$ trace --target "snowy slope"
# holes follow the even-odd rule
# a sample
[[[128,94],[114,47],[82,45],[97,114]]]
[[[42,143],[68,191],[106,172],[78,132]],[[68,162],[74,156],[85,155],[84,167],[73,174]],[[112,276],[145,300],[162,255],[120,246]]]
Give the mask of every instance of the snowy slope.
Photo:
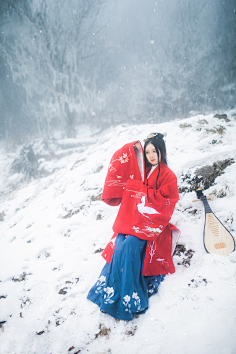
[[[202,236],[204,221],[204,210],[201,202],[193,203],[195,192],[182,192],[171,222],[181,230],[180,243],[184,244],[186,249],[194,251],[189,268],[181,264],[184,256],[174,256],[176,273],[167,277],[160,287],[159,293],[151,298],[149,311],[130,322],[119,321],[99,311],[98,307],[86,299],[87,293],[96,280],[105,262],[98,249],[105,247],[112,234],[112,226],[119,207],[110,207],[95,198],[101,194],[109,162],[113,153],[124,144],[138,139],[142,141],[151,132],[167,132],[167,146],[169,166],[177,174],[179,187],[187,186],[182,177],[187,174],[193,175],[197,168],[228,158],[236,159],[236,116],[228,114],[229,121],[208,116],[198,116],[156,125],[120,126],[94,140],[87,141],[83,149],[70,149],[67,155],[60,154],[60,148],[56,151],[60,158],[41,161],[42,167],[53,173],[45,177],[20,184],[20,188],[10,191],[11,182],[23,178],[18,174],[7,177],[14,156],[7,156],[1,151],[0,159],[2,166],[2,202],[0,208],[4,221],[0,221],[0,322],[4,322],[0,329],[0,354],[24,354],[107,353],[118,354],[123,353],[192,354],[236,354],[236,251],[225,257],[207,254],[203,245]],[[212,210],[236,237],[236,162],[225,169],[225,173],[215,179],[215,184],[206,191],[206,195],[213,191],[224,196],[210,201]]]

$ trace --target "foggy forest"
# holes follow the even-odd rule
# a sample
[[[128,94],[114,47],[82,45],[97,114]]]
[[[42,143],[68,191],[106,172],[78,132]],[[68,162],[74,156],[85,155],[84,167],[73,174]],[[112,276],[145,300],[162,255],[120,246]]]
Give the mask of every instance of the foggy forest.
[[[47,137],[59,130],[63,136],[73,138],[80,126],[86,124],[99,130],[122,123],[130,124],[157,123],[190,116],[194,114],[206,114],[210,112],[222,113],[227,109],[235,108],[236,89],[236,0],[117,0],[0,0],[0,140],[21,143],[33,137]]]

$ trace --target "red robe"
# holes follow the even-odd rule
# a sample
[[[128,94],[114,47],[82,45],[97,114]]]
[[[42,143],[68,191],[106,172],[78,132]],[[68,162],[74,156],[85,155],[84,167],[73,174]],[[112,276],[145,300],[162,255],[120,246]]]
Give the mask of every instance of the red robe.
[[[172,259],[172,254],[180,233],[177,228],[169,223],[175,207],[175,205],[179,198],[176,175],[162,161],[160,165],[160,174],[157,181],[157,190],[156,187],[156,179],[159,171],[158,167],[153,171],[148,179],[144,173],[144,159],[143,150],[134,150],[133,146],[134,142],[126,145],[115,153],[112,158],[109,166],[102,197],[103,201],[110,205],[118,205],[121,203],[119,211],[113,226],[114,235],[106,247],[102,255],[109,264],[115,247],[115,240],[118,233],[133,235],[143,240],[147,240],[147,244],[143,267],[143,275],[145,276],[174,273],[175,269]],[[172,248],[171,245],[171,230],[172,232]]]

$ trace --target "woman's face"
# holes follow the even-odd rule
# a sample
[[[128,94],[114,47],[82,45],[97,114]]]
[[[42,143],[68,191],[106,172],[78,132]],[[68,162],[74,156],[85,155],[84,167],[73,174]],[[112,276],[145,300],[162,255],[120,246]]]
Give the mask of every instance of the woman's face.
[[[150,144],[147,145],[145,151],[146,157],[148,161],[151,165],[155,165],[154,166],[158,164],[158,156],[154,145],[150,143]],[[161,161],[161,154],[159,150],[159,161]]]

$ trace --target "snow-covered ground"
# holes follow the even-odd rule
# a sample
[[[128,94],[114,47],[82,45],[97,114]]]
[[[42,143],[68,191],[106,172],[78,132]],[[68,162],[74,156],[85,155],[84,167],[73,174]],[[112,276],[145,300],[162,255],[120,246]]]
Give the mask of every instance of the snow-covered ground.
[[[194,192],[182,192],[171,221],[182,231],[179,243],[184,244],[186,249],[194,251],[189,268],[181,264],[185,256],[174,256],[176,273],[167,277],[160,287],[159,292],[150,299],[148,311],[131,322],[119,321],[99,311],[98,307],[86,299],[87,293],[96,280],[105,262],[98,250],[104,248],[112,235],[112,226],[119,207],[111,207],[95,198],[101,194],[109,162],[113,153],[124,144],[138,139],[142,141],[151,132],[167,132],[167,146],[169,166],[177,175],[180,188],[186,185],[182,177],[187,174],[194,176],[195,169],[228,158],[236,159],[236,116],[228,112],[229,122],[212,116],[200,116],[154,125],[119,126],[95,139],[68,139],[59,145],[50,159],[40,158],[39,167],[52,173],[25,183],[22,173],[10,174],[10,166],[17,155],[0,151],[1,172],[0,241],[0,354],[40,354],[111,353],[200,354],[236,354],[236,251],[225,257],[206,253],[203,244],[204,209],[201,202],[192,203],[196,197]],[[215,179],[215,184],[206,191],[206,195],[214,191],[219,197],[209,202],[213,210],[235,237],[236,233],[236,162],[225,168],[225,173]],[[39,153],[43,143],[39,141],[33,145]]]

